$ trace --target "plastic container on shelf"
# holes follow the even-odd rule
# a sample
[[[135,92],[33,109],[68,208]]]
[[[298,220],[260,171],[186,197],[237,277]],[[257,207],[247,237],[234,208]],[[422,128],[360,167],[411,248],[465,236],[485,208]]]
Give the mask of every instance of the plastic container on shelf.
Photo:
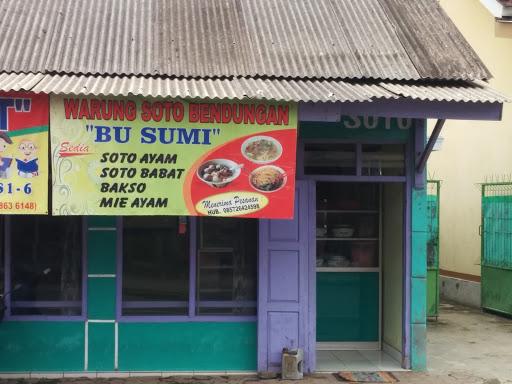
[[[378,255],[376,251],[377,250],[375,242],[359,241],[361,242],[354,242],[352,246],[351,253],[352,267],[369,268],[374,267],[378,267]]]

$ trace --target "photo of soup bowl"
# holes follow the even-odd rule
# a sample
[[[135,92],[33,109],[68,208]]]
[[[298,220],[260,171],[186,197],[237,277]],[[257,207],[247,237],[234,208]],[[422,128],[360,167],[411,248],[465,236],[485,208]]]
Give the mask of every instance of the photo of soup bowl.
[[[226,159],[213,159],[207,161],[199,166],[196,172],[198,178],[209,186],[216,188],[223,188],[240,176],[242,166],[233,161]]]
[[[244,141],[241,146],[241,153],[246,159],[256,164],[267,164],[276,161],[281,157],[283,150],[281,143],[277,140],[269,136],[258,135],[249,138]]]
[[[257,168],[250,173],[249,178],[250,183],[252,187],[256,190],[260,192],[268,193],[275,192],[279,190],[284,187],[287,181],[287,176],[284,170],[276,166],[272,165],[266,165]]]

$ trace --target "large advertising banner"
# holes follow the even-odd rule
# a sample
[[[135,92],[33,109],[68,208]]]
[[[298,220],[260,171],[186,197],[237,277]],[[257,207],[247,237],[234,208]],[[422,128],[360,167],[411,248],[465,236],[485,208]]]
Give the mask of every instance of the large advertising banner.
[[[6,93],[0,92],[0,214],[47,214],[48,208],[48,136],[49,102],[47,95],[16,92]]]
[[[53,180],[53,215],[195,215],[264,218],[293,218],[296,163],[297,104],[279,103],[226,101],[128,98],[109,98],[52,96],[50,112]]]

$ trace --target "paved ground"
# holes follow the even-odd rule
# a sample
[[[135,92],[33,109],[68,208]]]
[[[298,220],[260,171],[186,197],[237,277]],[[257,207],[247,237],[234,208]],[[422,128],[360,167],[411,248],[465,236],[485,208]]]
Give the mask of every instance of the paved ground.
[[[462,383],[481,383],[493,378],[499,379],[501,383],[512,383],[512,320],[465,307],[442,304],[439,318],[437,322],[429,322],[428,331],[428,344],[429,374],[440,375],[451,378],[453,382]]]
[[[438,322],[428,322],[428,342],[429,370],[423,373],[407,372],[398,372],[394,374],[402,384],[493,384],[503,383],[512,384],[512,320],[460,306],[443,304]],[[255,383],[266,384],[275,384],[281,380],[269,380],[259,381],[253,376],[218,376],[214,377],[154,377],[103,379],[75,379],[53,380],[46,379],[34,380],[4,380],[1,384],[21,384],[25,383],[54,384],[70,383],[77,384],[151,384],[155,383],[170,384],[251,384]],[[301,384],[340,384],[333,375],[312,375],[305,379]]]

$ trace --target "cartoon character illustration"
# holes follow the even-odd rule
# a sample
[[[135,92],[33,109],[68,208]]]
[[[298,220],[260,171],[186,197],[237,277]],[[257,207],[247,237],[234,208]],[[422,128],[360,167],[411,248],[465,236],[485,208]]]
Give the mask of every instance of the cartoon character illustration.
[[[12,162],[12,158],[7,157],[3,157],[2,154],[7,148],[7,144],[12,144],[12,140],[11,139],[6,133],[2,132],[0,132],[0,178],[4,178],[4,179],[9,177],[9,168]]]
[[[20,160],[19,158],[16,159],[18,172],[19,176],[27,178],[33,177],[38,175],[38,159],[36,155],[37,153],[37,146],[32,140],[24,139],[19,144],[18,148],[23,156]]]

